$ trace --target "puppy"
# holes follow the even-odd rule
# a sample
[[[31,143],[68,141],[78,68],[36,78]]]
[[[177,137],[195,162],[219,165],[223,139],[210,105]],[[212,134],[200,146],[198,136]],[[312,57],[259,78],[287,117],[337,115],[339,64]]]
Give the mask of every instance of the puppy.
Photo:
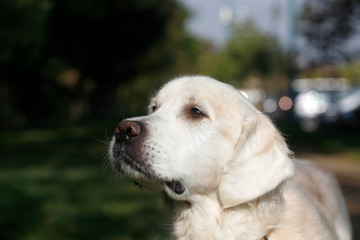
[[[310,161],[293,159],[283,138],[268,118],[253,107],[243,95],[233,87],[208,77],[196,76],[178,78],[166,84],[151,101],[149,108],[149,115],[124,120],[117,125],[109,150],[112,164],[117,171],[128,176],[143,187],[164,191],[173,201],[173,233],[177,239],[210,240],[262,240],[320,239],[333,240],[351,240],[351,228],[343,196],[333,175]]]

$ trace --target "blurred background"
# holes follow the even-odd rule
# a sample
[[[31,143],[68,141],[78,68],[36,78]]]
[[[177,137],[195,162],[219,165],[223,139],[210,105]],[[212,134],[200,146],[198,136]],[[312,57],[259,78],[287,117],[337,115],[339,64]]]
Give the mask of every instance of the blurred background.
[[[270,116],[286,137],[290,147],[297,157],[314,159],[337,174],[347,201],[356,239],[360,239],[360,14],[360,0],[135,0],[129,1],[111,0],[0,0],[0,239],[169,239],[169,213],[162,205],[159,193],[141,191],[128,180],[113,173],[108,165],[106,151],[115,125],[123,118],[145,113],[148,100],[162,84],[172,78],[187,74],[208,75],[233,85],[240,90],[262,111]]]

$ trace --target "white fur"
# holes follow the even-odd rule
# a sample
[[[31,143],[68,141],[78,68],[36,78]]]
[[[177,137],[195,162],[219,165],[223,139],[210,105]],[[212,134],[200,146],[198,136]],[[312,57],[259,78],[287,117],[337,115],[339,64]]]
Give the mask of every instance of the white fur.
[[[127,119],[133,121],[139,121],[145,124],[148,134],[141,149],[142,154],[149,165],[149,171],[155,175],[150,179],[146,176],[129,168],[125,169],[125,174],[144,185],[154,186],[166,192],[174,201],[173,230],[177,239],[258,240],[268,234],[269,240],[302,239],[330,240],[334,239],[351,240],[351,229],[343,197],[333,176],[312,162],[294,160],[289,155],[289,151],[283,138],[267,117],[258,111],[235,89],[228,85],[207,77],[196,76],[176,79],[165,85],[151,101],[150,109],[156,106],[156,110],[147,116]],[[185,188],[185,193],[175,194],[164,182],[171,180],[179,180]],[[198,107],[207,117],[195,120],[186,115],[188,106]],[[111,147],[109,156],[113,156]]]

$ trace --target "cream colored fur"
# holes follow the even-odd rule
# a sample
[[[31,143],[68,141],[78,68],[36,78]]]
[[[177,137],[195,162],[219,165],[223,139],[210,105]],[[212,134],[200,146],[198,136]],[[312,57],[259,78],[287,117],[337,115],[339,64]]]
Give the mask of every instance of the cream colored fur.
[[[309,161],[293,159],[283,138],[268,118],[253,107],[235,88],[208,77],[196,76],[175,79],[164,86],[152,100],[149,107],[150,111],[148,116],[132,118],[126,120],[143,122],[148,132],[141,151],[142,157],[151,156],[146,159],[150,177],[127,167],[124,173],[145,187],[158,189],[165,192],[174,201],[173,230],[176,239],[211,240],[260,240],[267,234],[269,240],[295,240],[299,239],[332,240],[351,240],[351,228],[345,204],[337,183],[332,174]],[[178,180],[186,190],[181,194],[177,194],[164,183],[170,180]],[[204,112],[204,117],[193,120],[188,111],[194,107]],[[113,157],[112,148],[115,138],[110,146],[110,154],[113,162],[122,161]]]

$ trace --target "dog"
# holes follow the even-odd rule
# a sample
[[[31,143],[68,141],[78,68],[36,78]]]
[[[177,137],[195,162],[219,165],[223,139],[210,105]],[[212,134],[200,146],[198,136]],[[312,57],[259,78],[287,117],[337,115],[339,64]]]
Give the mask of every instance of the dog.
[[[294,159],[283,137],[266,116],[259,111],[237,90],[231,86],[206,76],[177,77],[163,86],[151,101],[148,115],[123,120],[116,127],[109,149],[110,161],[115,169],[133,180],[142,187],[162,191],[173,201],[173,233],[176,239],[211,240],[295,240],[299,239],[332,240],[351,240],[351,226],[344,199],[334,175],[311,161]]]

